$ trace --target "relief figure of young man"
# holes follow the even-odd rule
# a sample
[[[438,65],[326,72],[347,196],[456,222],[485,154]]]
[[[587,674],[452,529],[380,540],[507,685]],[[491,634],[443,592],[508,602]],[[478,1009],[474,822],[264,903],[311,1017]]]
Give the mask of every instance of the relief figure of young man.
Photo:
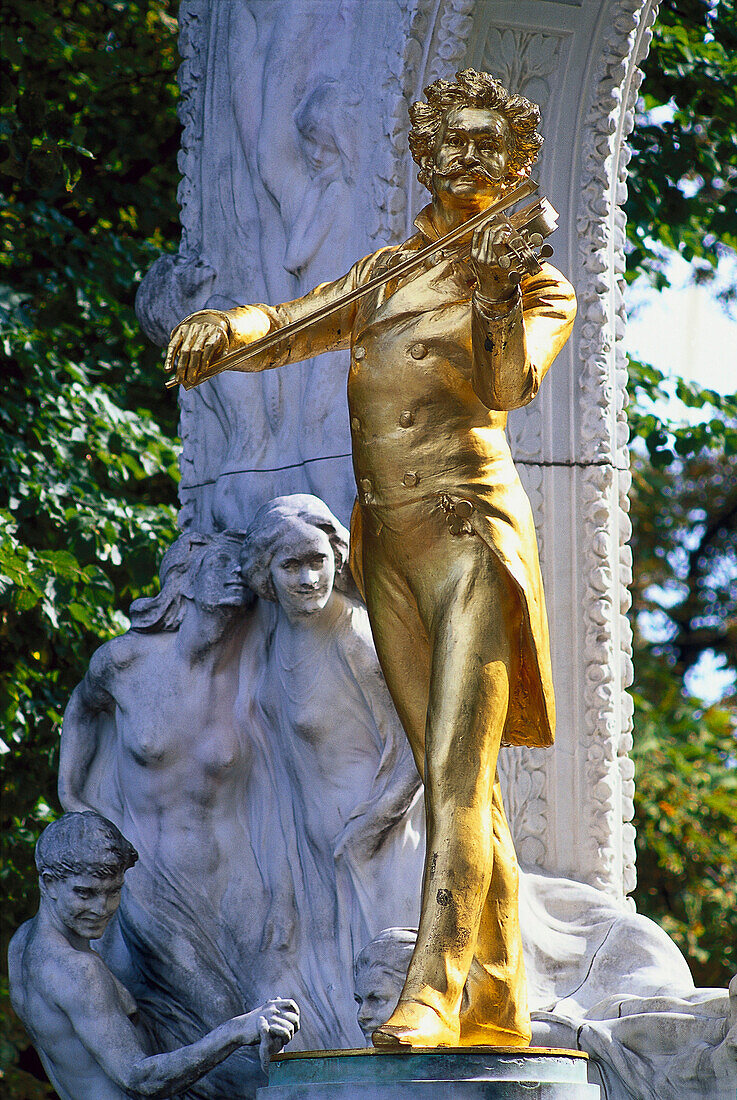
[[[245,1014],[231,1018],[190,1044],[164,1053],[155,1053],[151,1039],[138,1014],[137,1003],[90,944],[102,935],[118,908],[125,872],[137,861],[138,853],[112,822],[93,811],[67,813],[44,830],[35,848],[41,897],[37,915],[20,927],[11,940],[8,956],[11,1004],[32,1038],[50,1079],[61,1100],[132,1100],[179,1095],[244,1045],[258,1045],[263,1065],[291,1039],[299,1026],[299,1009],[293,1000],[277,998]]]

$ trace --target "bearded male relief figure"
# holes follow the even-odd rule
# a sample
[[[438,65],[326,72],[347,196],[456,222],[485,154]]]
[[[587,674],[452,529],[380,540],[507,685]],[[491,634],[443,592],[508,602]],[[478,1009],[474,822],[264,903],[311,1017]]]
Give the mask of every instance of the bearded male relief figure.
[[[571,285],[549,264],[516,284],[505,264],[509,233],[491,222],[474,234],[469,262],[447,255],[404,278],[392,278],[359,302],[347,304],[273,351],[250,359],[241,369],[260,372],[339,348],[351,348],[348,397],[358,498],[352,520],[352,570],[365,597],[380,664],[425,784],[427,824],[426,864],[417,942],[398,1005],[374,1035],[376,1045],[418,1047],[465,1044],[527,1045],[531,1036],[517,908],[517,866],[495,770],[500,744],[548,745],[553,741],[554,711],[547,622],[531,511],[511,458],[505,432],[507,412],[530,402],[574,324],[575,300]],[[415,221],[417,233],[401,246],[384,249],[357,262],[347,275],[291,303],[195,313],[174,329],[166,361],[187,388],[206,380],[221,353],[237,349],[338,299],[488,207],[528,175],[540,147],[538,109],[524,97],[510,94],[490,75],[469,69],[427,88],[428,102],[413,105],[410,146],[432,200]]]

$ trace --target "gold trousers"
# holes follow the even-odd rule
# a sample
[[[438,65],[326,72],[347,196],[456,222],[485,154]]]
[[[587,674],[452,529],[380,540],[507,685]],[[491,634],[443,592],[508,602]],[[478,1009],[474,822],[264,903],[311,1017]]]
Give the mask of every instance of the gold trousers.
[[[501,563],[476,534],[451,534],[438,498],[427,498],[410,504],[384,508],[363,505],[360,518],[363,583],[373,635],[381,666],[425,785],[427,843],[418,938],[400,1000],[429,1005],[448,1025],[460,1018],[462,1045],[529,1041],[531,1035],[518,909],[518,867],[495,770],[513,677],[518,673],[521,614],[519,598]]]

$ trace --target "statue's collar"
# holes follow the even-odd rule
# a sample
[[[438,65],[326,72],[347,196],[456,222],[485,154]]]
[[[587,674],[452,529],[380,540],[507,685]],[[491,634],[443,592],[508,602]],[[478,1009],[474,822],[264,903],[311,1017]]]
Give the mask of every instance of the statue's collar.
[[[432,214],[432,204],[428,204],[418,215],[413,223],[423,238],[429,242],[435,241],[439,239],[441,235],[435,224]]]

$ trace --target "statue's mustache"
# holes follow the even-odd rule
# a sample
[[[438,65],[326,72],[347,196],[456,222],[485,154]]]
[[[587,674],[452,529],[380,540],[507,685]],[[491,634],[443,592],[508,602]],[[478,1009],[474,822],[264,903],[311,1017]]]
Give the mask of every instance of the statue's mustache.
[[[470,163],[465,163],[458,161],[453,161],[443,169],[435,167],[434,172],[435,175],[443,178],[455,178],[459,176],[471,174],[480,176],[490,182],[494,183],[499,182],[503,177],[499,174],[493,175],[480,164],[476,162]]]

